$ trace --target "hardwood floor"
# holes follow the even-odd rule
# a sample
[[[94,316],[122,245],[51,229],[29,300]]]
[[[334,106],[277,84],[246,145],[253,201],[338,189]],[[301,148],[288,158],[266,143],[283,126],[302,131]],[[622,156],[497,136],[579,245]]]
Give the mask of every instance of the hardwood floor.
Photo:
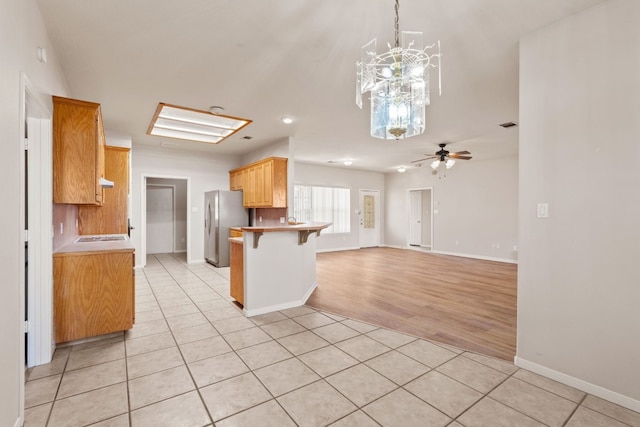
[[[317,253],[317,288],[307,302],[310,306],[370,323],[490,356],[513,361],[516,342],[516,295],[517,265],[512,264],[389,248],[368,248],[359,250]]]

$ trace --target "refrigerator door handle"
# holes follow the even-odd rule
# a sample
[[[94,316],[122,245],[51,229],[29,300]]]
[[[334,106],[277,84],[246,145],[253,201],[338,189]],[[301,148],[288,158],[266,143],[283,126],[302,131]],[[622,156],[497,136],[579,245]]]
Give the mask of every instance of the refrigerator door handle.
[[[207,235],[210,235],[211,225],[211,209],[210,202],[207,202],[207,205],[205,215],[205,228],[207,232]]]

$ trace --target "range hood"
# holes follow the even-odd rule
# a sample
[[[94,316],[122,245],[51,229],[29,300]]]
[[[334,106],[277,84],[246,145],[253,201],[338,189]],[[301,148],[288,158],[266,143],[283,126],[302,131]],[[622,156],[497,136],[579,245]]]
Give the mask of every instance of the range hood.
[[[104,178],[100,178],[100,185],[104,188],[113,188],[114,186],[114,182],[112,181],[110,181]]]

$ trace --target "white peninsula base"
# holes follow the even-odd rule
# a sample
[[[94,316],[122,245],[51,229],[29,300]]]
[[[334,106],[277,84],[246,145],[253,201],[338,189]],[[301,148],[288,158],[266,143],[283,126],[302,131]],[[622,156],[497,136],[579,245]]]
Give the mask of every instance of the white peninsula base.
[[[243,227],[244,314],[249,317],[303,305],[317,286],[316,277],[316,239],[322,229],[328,227],[331,223],[316,223],[303,225],[276,227]]]

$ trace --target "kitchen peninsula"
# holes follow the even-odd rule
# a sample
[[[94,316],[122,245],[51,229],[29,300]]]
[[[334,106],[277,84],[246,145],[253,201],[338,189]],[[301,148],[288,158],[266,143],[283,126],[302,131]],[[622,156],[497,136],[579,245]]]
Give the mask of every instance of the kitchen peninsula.
[[[259,226],[241,227],[242,237],[231,237],[230,241],[232,246],[231,273],[232,296],[244,306],[244,314],[249,317],[279,310],[303,305],[316,287],[316,239],[322,230],[329,227],[331,223],[313,222],[309,223],[285,224],[274,226]],[[237,245],[242,245],[242,251],[237,250]],[[237,291],[234,296],[234,283]],[[243,259],[237,259],[241,253]]]

